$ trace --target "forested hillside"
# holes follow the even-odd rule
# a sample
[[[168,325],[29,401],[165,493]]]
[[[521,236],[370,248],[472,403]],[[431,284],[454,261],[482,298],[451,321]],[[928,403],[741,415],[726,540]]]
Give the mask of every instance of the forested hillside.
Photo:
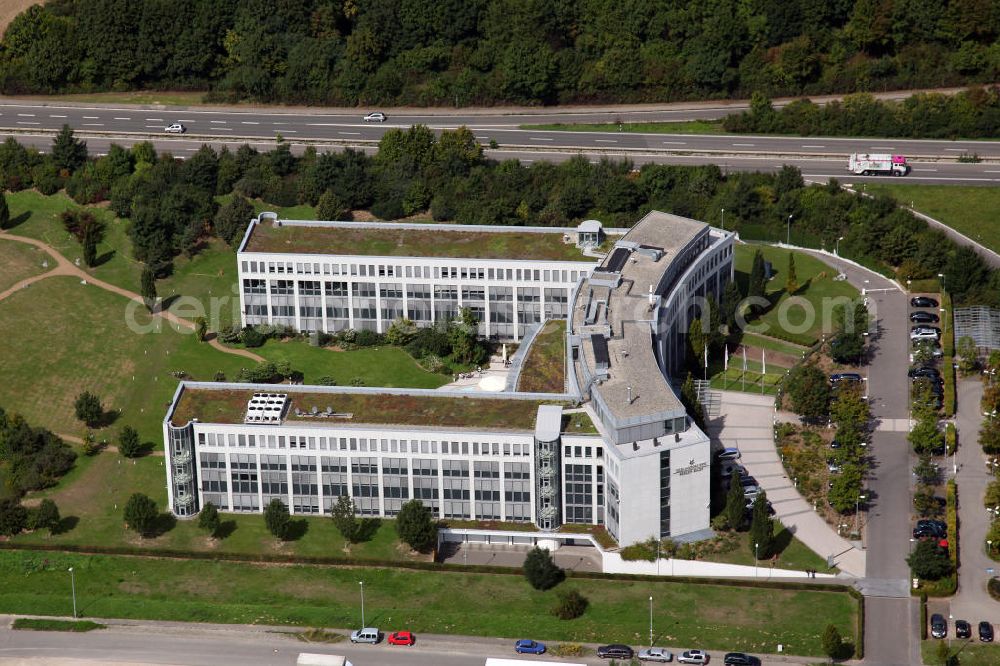
[[[168,88],[212,91],[210,98],[292,103],[458,105],[510,103],[542,104],[601,101],[658,101],[711,97],[818,93],[948,85],[995,80],[1000,69],[1000,3],[995,0],[514,0],[86,0],[51,0],[20,15],[9,26],[0,45],[0,89],[7,94]]]

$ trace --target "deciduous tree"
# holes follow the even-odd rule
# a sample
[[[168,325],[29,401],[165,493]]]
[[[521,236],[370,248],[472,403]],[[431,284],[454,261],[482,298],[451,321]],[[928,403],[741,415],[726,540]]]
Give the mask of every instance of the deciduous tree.
[[[128,528],[136,532],[141,536],[147,536],[151,534],[159,517],[159,512],[156,502],[144,494],[136,493],[130,496],[124,508],[123,517]]]
[[[291,519],[288,508],[280,499],[274,497],[265,508],[264,515],[265,524],[268,530],[272,535],[281,540],[286,540],[289,535],[289,531],[291,523]]]
[[[198,524],[199,528],[206,530],[210,537],[214,538],[217,536],[220,524],[220,516],[217,507],[211,502],[206,502],[199,513]]]
[[[77,395],[74,405],[76,418],[84,423],[89,427],[98,427],[102,422],[104,415],[104,411],[99,398],[94,394],[88,391],[85,391]]]
[[[403,504],[399,513],[396,518],[396,529],[400,538],[412,548],[419,552],[428,552],[435,546],[437,538],[437,530],[430,509],[417,499],[413,499]]]

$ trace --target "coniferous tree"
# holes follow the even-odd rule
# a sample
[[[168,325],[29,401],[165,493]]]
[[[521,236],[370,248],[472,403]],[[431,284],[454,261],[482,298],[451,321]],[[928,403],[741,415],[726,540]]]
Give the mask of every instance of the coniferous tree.
[[[762,489],[753,502],[751,524],[749,534],[749,546],[761,560],[771,556],[774,543],[774,523],[768,512],[766,493]]]
[[[291,518],[287,507],[279,498],[273,498],[266,507],[264,513],[265,524],[268,530],[272,535],[281,540],[286,540],[289,534],[289,530],[291,526]]]
[[[759,250],[754,253],[751,271],[748,282],[747,298],[763,298],[765,295],[766,279],[765,272],[765,262],[762,254]],[[759,304],[751,305],[755,311],[759,311],[761,308]]]
[[[157,296],[154,271],[148,266],[144,266],[141,276],[141,295],[146,306],[149,311],[153,312],[156,306]]]
[[[746,500],[741,482],[741,475],[735,471],[730,481],[730,487],[727,496],[725,508],[726,519],[733,530],[738,530],[743,526],[745,515]]]
[[[211,537],[216,537],[220,524],[220,519],[217,507],[211,502],[206,502],[199,513],[198,526],[208,532]]]
[[[154,500],[141,493],[136,493],[130,496],[123,511],[124,520],[128,527],[142,536],[147,536],[152,532],[159,515],[158,508]]]
[[[403,504],[399,513],[396,518],[396,529],[400,538],[418,552],[428,552],[434,547],[437,537],[437,529],[434,523],[431,510],[418,499],[414,499]]]
[[[54,140],[51,154],[53,161],[57,168],[71,172],[81,167],[87,159],[87,142],[76,139],[72,129],[68,124],[64,124],[59,133]]]
[[[535,547],[526,556],[523,567],[524,574],[530,584],[537,590],[547,590],[559,584],[565,577],[565,573],[553,560],[549,550]]]
[[[10,214],[8,204],[4,193],[0,191],[0,229],[6,229],[10,222]]]
[[[799,287],[797,279],[794,254],[793,252],[789,252],[788,259],[788,266],[786,280],[786,291],[789,295],[793,295],[798,291]]]

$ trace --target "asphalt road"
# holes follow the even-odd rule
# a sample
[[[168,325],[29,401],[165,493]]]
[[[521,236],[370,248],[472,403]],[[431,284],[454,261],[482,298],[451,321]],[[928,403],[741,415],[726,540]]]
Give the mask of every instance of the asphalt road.
[[[120,621],[106,629],[80,634],[56,632],[16,631],[9,629],[10,618],[6,617],[0,632],[0,664],[44,664],[63,659],[76,659],[95,666],[114,662],[133,664],[163,664],[193,666],[292,666],[300,652],[344,655],[356,666],[482,666],[488,656],[567,663],[608,664],[607,660],[594,657],[562,659],[546,656],[514,656],[511,640],[449,636],[419,636],[415,646],[354,645],[346,641],[331,645],[307,644],[265,627],[256,627]],[[774,656],[762,660],[765,665],[807,663],[811,660]],[[712,663],[722,663],[723,653],[711,651]]]
[[[971,164],[949,161],[964,153],[977,154],[983,159],[1000,162],[1000,142],[807,137],[675,135],[618,132],[562,132],[519,129],[521,123],[569,122],[648,119],[663,120],[723,115],[734,107],[700,107],[696,109],[632,111],[625,114],[597,111],[501,114],[456,112],[452,114],[416,112],[391,115],[386,123],[364,123],[361,112],[326,113],[316,110],[254,110],[150,109],[137,106],[109,107],[105,105],[86,106],[0,101],[0,133],[42,148],[51,144],[51,133],[68,123],[97,151],[106,151],[111,142],[126,144],[152,136],[157,148],[182,156],[207,142],[213,145],[238,145],[249,142],[263,148],[272,147],[278,133],[300,151],[306,143],[364,146],[376,141],[388,130],[423,122],[436,131],[466,125],[484,145],[495,139],[500,148],[489,153],[499,158],[559,161],[579,152],[595,158],[606,155],[628,157],[637,163],[704,164],[713,162],[734,170],[774,170],[784,163],[796,164],[810,177],[824,179],[834,176],[846,182],[889,180],[898,182],[976,184],[1000,184],[1000,164],[982,163]],[[910,156],[914,171],[904,179],[853,176],[846,171],[846,156],[853,152],[893,152]],[[168,135],[162,130],[171,123],[182,123],[189,129],[185,135]]]

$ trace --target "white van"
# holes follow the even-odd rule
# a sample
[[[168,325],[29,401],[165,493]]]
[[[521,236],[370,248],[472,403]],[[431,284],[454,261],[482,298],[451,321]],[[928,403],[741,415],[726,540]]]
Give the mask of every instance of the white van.
[[[377,628],[367,627],[352,632],[350,639],[352,643],[364,643],[377,644],[381,637],[379,630]]]

